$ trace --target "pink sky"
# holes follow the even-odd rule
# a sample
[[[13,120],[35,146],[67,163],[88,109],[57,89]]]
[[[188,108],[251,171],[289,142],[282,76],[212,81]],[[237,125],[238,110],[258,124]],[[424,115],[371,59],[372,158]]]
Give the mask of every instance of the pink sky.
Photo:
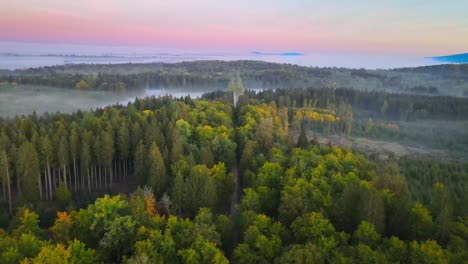
[[[433,0],[421,1],[419,5],[409,5],[402,1],[382,1],[377,4],[371,0],[350,1],[348,6],[343,6],[343,1],[331,0],[326,3],[313,0],[292,0],[288,1],[270,0],[247,1],[243,0],[225,2],[212,0],[185,1],[181,0],[99,0],[66,1],[60,0],[28,0],[26,1],[10,1],[0,4],[0,40],[123,45],[142,45],[159,47],[254,50],[277,51],[319,51],[399,53],[448,54],[468,51],[468,19],[464,13],[468,7],[463,1],[454,0],[452,6],[443,5]]]

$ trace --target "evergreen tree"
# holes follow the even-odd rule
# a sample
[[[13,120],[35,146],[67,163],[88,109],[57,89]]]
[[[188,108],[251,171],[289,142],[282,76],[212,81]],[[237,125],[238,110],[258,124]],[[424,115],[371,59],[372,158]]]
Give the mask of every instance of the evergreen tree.
[[[11,182],[9,168],[7,153],[6,153],[5,149],[0,149],[0,180],[1,180],[3,184],[7,186],[8,198],[9,209],[9,213],[12,214],[12,210],[11,191]]]
[[[40,195],[39,193],[40,175],[40,166],[37,152],[32,143],[27,141],[22,144],[18,150],[18,154],[17,171],[21,184],[22,196],[26,202],[31,203],[36,203],[38,200]]]
[[[74,179],[74,190],[76,191],[79,186],[78,177],[78,172],[77,165],[76,163],[80,152],[79,151],[79,143],[78,126],[74,121],[71,125],[71,129],[69,141],[70,149],[70,157],[73,161]]]
[[[46,167],[46,183],[47,187],[46,190],[48,190],[47,196],[49,200],[51,200],[53,196],[53,187],[51,171],[51,167],[53,156],[53,147],[48,136],[46,135],[42,138],[41,143],[41,148],[42,156],[45,161],[44,160]]]
[[[233,95],[233,104],[236,108],[239,97],[239,96],[243,95],[244,91],[244,88],[240,74],[236,74],[231,80],[228,85],[228,89]]]
[[[297,143],[297,147],[301,148],[306,149],[309,147],[309,142],[308,140],[305,131],[305,129],[302,125],[301,130]]]
[[[68,188],[67,172],[66,167],[69,163],[69,147],[67,138],[64,135],[60,140],[58,151],[58,155],[59,163],[60,166],[63,170],[63,181],[66,187]]]
[[[154,191],[157,196],[161,196],[165,191],[167,187],[168,179],[164,162],[160,151],[156,143],[153,143],[149,151],[148,156],[148,184]]]
[[[124,124],[119,128],[117,142],[117,146],[120,162],[121,160],[121,166],[122,168],[120,172],[122,177],[122,173],[125,177],[126,176],[127,168],[127,160],[129,159],[130,147],[130,138],[129,131],[127,125]]]
[[[87,183],[87,187],[89,192],[91,192],[92,187],[92,183],[90,171],[91,159],[91,135],[89,131],[84,131],[82,138],[81,145],[80,159],[81,167],[82,184],[84,185],[84,178],[86,175]]]

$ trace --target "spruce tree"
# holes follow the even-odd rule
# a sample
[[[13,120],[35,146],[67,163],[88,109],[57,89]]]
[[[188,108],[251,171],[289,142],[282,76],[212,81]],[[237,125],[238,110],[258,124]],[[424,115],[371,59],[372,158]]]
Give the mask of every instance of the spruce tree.
[[[146,184],[147,178],[145,162],[146,159],[145,154],[145,149],[143,143],[143,141],[140,141],[137,145],[135,150],[134,157],[134,176],[138,185],[143,188]]]
[[[156,143],[153,143],[149,151],[148,156],[148,185],[153,189],[157,196],[161,196],[166,189],[168,180],[167,177],[165,165],[160,151]]]
[[[39,197],[38,180],[40,176],[40,166],[37,152],[33,144],[27,141],[22,144],[18,150],[17,173],[21,182],[22,196],[25,202],[33,203],[37,202]]]
[[[3,150],[0,150],[0,178],[3,184],[5,184],[7,187],[8,198],[9,210],[10,214],[12,214],[11,190],[11,182],[10,177],[8,160],[7,155],[5,149],[1,149]]]

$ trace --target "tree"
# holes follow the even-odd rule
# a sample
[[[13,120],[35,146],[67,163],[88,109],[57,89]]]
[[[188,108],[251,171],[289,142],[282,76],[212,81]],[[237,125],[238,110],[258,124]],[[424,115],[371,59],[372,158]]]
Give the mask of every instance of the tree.
[[[40,195],[39,188],[41,183],[40,178],[40,167],[39,162],[38,155],[35,148],[33,144],[27,141],[20,146],[18,153],[17,170],[20,180],[21,184],[22,196],[25,200],[25,202],[36,203]]]
[[[66,212],[57,212],[57,217],[55,220],[54,224],[49,230],[52,232],[54,240],[58,243],[66,244],[70,239],[71,237],[70,230],[71,232],[72,222],[71,215]]]
[[[204,207],[213,208],[217,201],[216,192],[216,187],[213,179],[210,174],[210,170],[204,165],[197,165],[191,168],[190,174],[187,180],[185,185],[186,201],[187,209],[191,214],[195,214],[199,208]]]
[[[60,140],[58,151],[58,157],[59,163],[63,170],[63,181],[66,187],[68,188],[67,172],[66,167],[69,163],[69,147],[67,138],[63,135]]]
[[[239,97],[239,96],[243,95],[244,91],[244,88],[240,74],[236,74],[231,80],[228,85],[228,89],[233,95],[233,104],[236,108]]]
[[[390,262],[394,263],[404,263],[408,258],[408,246],[405,242],[401,240],[396,237],[392,236],[391,238],[385,241],[385,251],[387,257]]]
[[[102,151],[102,158],[103,164],[105,167],[105,171],[109,170],[110,171],[109,175],[110,187],[112,189],[113,180],[112,161],[113,163],[114,153],[115,151],[114,146],[113,137],[111,133],[107,131],[103,131],[101,134],[101,139],[102,141],[101,145]],[[107,173],[105,173],[105,176],[107,180]]]
[[[360,244],[361,243],[366,245],[374,249],[378,247],[381,243],[381,238],[380,234],[377,233],[375,227],[371,224],[365,221],[362,221],[361,223],[355,231],[353,235],[353,240],[356,244]]]
[[[83,134],[81,144],[81,150],[80,157],[81,169],[82,175],[86,173],[87,179],[88,191],[91,192],[92,186],[92,182],[90,173],[91,157],[91,137],[90,132],[86,131]],[[83,186],[84,185],[84,181],[82,181]]]
[[[39,215],[32,211],[27,208],[20,208],[22,209],[18,210],[16,218],[18,219],[19,224],[13,232],[13,236],[18,237],[19,237],[24,234],[30,234],[34,236],[39,236],[43,233],[42,232],[39,226]]]
[[[435,229],[435,234],[438,242],[445,246],[448,242],[450,237],[450,231],[452,228],[452,212],[451,205],[447,191],[445,185],[440,183],[436,183],[434,187],[435,194],[433,199],[431,208],[432,213],[435,217],[434,225],[436,230]]]
[[[281,255],[282,247],[282,241],[280,235],[283,230],[281,224],[275,223],[268,217],[260,214],[253,217],[252,222],[247,224],[247,228],[244,234],[244,238],[242,243],[238,244],[234,252],[234,260],[238,263],[273,263],[276,258]]]
[[[309,145],[309,141],[308,140],[305,132],[305,128],[303,127],[302,126],[301,131],[296,146],[300,148],[307,149]]]
[[[120,263],[124,255],[131,251],[133,247],[135,230],[135,223],[133,219],[129,216],[115,217],[112,222],[109,222],[106,227],[106,231],[101,239],[100,238],[98,252],[106,259],[113,262]]]
[[[431,240],[429,240],[419,243],[415,241],[410,243],[410,263],[432,264],[443,263],[448,263],[448,258],[445,251],[435,241]]]
[[[60,208],[64,209],[67,205],[68,206],[71,200],[71,192],[68,190],[63,182],[60,182],[59,185],[56,190],[56,199],[58,204]]]
[[[187,143],[192,133],[190,124],[186,121],[182,119],[180,119],[176,121],[176,126],[179,133],[183,139],[183,143]]]
[[[53,147],[48,136],[47,135],[42,138],[41,143],[41,150],[42,156],[45,160],[46,170],[47,168],[46,175],[46,182],[48,186],[46,189],[48,190],[47,196],[50,201],[53,197],[53,188],[51,172],[51,165],[53,157]]]
[[[127,170],[127,161],[129,157],[130,153],[130,137],[128,127],[125,125],[123,125],[119,128],[117,142],[117,147],[119,155],[119,159],[120,159],[122,163],[123,171],[124,176],[126,176]],[[122,174],[122,169],[121,172]]]
[[[146,163],[145,149],[143,143],[144,142],[140,140],[136,147],[134,155],[134,176],[138,185],[141,187],[145,186],[147,182]]]
[[[340,119],[339,123],[340,127],[340,132],[345,134],[349,136],[352,130],[353,112],[352,107],[350,104],[344,103],[340,103],[338,107],[338,113],[337,113]]]
[[[411,208],[410,215],[410,223],[411,239],[422,240],[432,237],[433,227],[433,221],[428,209],[423,206],[423,205],[419,203],[415,203],[415,205]]]
[[[9,168],[7,153],[6,153],[5,149],[1,149],[0,152],[0,178],[3,184],[6,184],[7,188],[8,196],[9,212],[11,216],[12,213],[12,209],[11,190],[11,184]]]
[[[208,146],[204,145],[203,145],[200,150],[200,164],[204,164],[208,167],[211,167],[214,163],[214,158],[210,148]]]
[[[184,176],[180,174],[176,174],[178,175],[175,175],[174,183],[172,191],[172,194],[173,202],[176,212],[180,215],[183,209],[184,203],[185,194],[184,191]]]
[[[309,242],[314,244],[320,247],[326,252],[332,252],[337,245],[338,241],[335,240],[336,232],[333,226],[328,219],[324,218],[321,213],[312,212],[299,217],[291,224],[291,228],[296,242],[301,244]]]
[[[234,189],[234,177],[232,173],[226,174],[226,168],[224,163],[218,163],[211,168],[211,173],[213,177],[216,187],[217,193],[217,206],[218,210],[223,211],[221,210],[226,208],[233,193]]]
[[[78,89],[83,90],[88,88],[89,87],[87,82],[84,80],[80,80],[80,81],[76,83],[75,88]]]
[[[175,162],[181,158],[183,156],[184,152],[183,140],[178,131],[177,130],[173,130],[172,139],[171,146],[172,144],[171,151],[171,159],[170,157],[171,164]]]
[[[161,196],[165,192],[167,187],[168,179],[165,166],[164,161],[157,145],[153,143],[149,151],[148,156],[148,184],[154,191],[157,196]]]
[[[255,140],[259,143],[261,150],[262,148],[263,153],[268,153],[269,151],[273,146],[274,138],[274,134],[273,136],[274,131],[273,120],[270,118],[265,119],[261,120],[257,128],[256,133]]]
[[[228,264],[229,262],[227,258],[223,255],[222,251],[218,249],[214,243],[205,240],[199,237],[191,246],[191,247],[187,249],[179,250],[178,253],[182,258],[183,263],[189,263],[194,264],[198,263],[200,264],[204,263],[223,264]]]
[[[74,189],[76,192],[79,185],[78,178],[78,174],[76,162],[80,153],[79,152],[79,144],[80,146],[78,131],[78,126],[75,122],[71,124],[72,129],[71,129],[69,141],[70,143],[70,156],[73,161],[74,177]]]
[[[282,255],[279,260],[279,263],[294,264],[318,264],[327,263],[326,258],[321,250],[317,246],[312,243],[308,243],[304,244],[295,244],[290,248],[286,251]]]
[[[93,264],[97,262],[97,259],[95,255],[95,250],[86,248],[85,244],[75,239],[73,241],[69,243],[69,245],[67,249],[70,253],[71,257],[70,258],[70,263],[83,264]]]

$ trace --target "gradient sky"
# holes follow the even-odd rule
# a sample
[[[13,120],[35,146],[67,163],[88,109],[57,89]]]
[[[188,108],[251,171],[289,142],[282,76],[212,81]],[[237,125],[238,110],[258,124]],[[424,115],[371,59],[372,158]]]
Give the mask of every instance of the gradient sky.
[[[438,55],[468,52],[468,0],[329,0],[325,1],[311,0],[103,0],[7,0],[0,3],[0,41],[14,41],[111,45],[144,46],[171,48],[228,49],[243,50],[317,52],[378,53],[405,53],[429,55]]]

